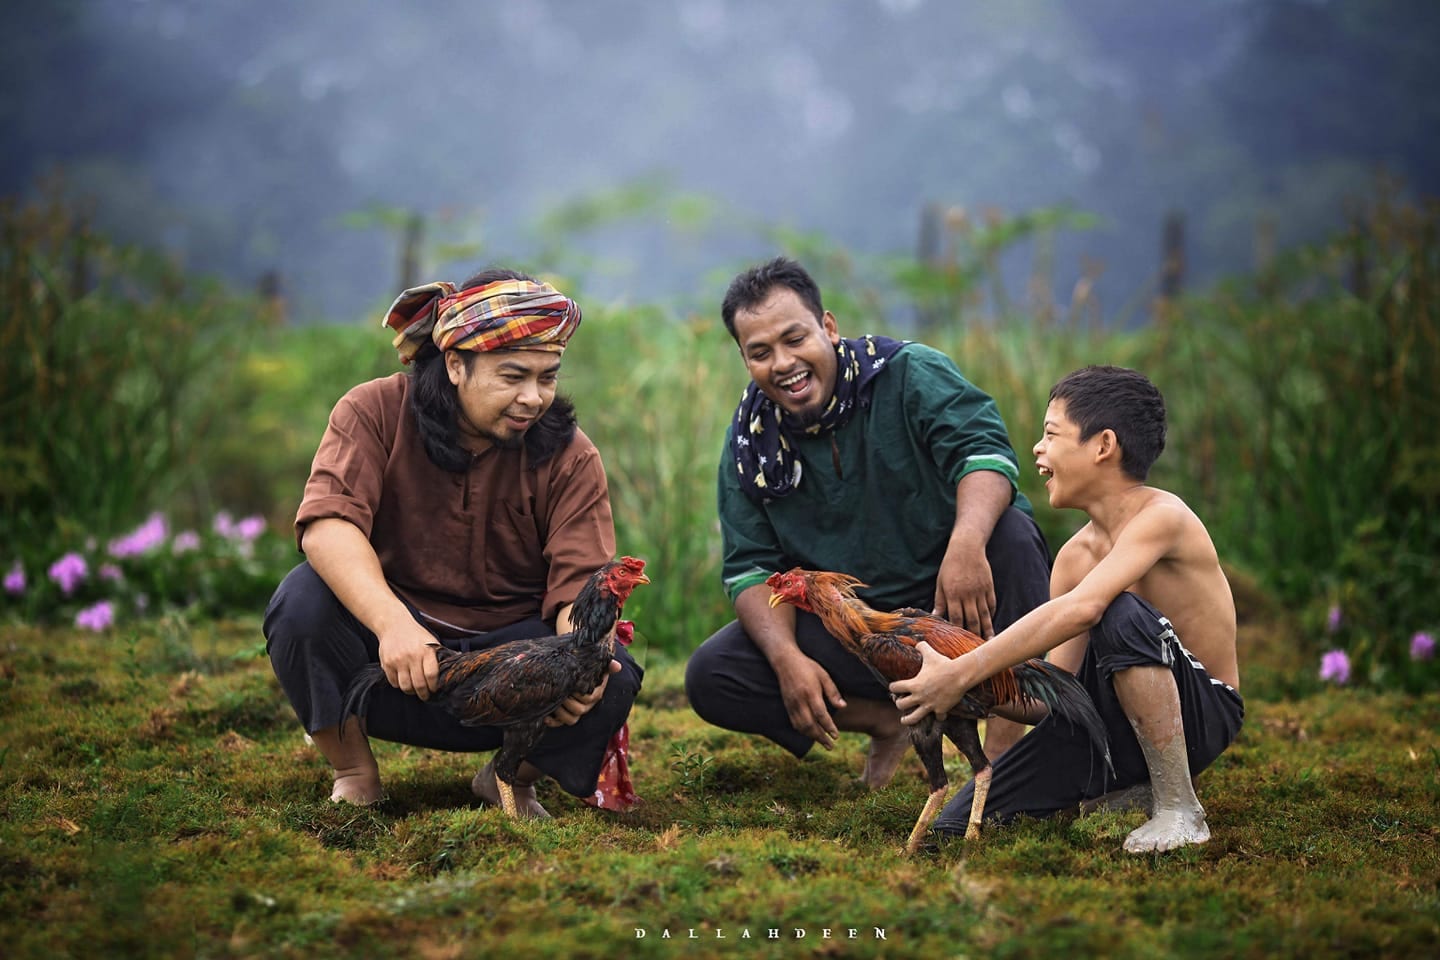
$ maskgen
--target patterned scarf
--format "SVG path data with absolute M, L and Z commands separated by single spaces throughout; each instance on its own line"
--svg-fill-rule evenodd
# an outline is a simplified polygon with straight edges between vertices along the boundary
M 802 424 L 767 397 L 752 380 L 746 387 L 735 416 L 731 447 L 742 488 L 751 499 L 764 501 L 785 496 L 797 487 L 801 479 L 802 465 L 791 447 L 789 435 L 797 431 L 812 435 L 833 430 L 847 423 L 857 407 L 869 406 L 872 379 L 884 370 L 889 359 L 911 341 L 866 335 L 860 338 L 841 339 L 837 345 L 838 373 L 834 393 L 818 421 L 807 426 Z
M 525 280 L 503 280 L 456 292 L 455 284 L 441 281 L 405 290 L 390 307 L 383 325 L 397 331 L 393 343 L 403 363 L 408 365 L 427 340 L 441 349 L 487 350 L 524 349 L 561 353 L 581 321 L 580 307 L 549 284 Z

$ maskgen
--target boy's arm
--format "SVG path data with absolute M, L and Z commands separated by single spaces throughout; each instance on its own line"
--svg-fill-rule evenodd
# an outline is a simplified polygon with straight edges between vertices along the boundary
M 1074 588 L 1036 608 L 969 654 L 950 660 L 923 644 L 918 645 L 925 659 L 921 672 L 911 679 L 892 683 L 890 688 L 904 714 L 902 721 L 913 724 L 931 712 L 942 716 L 957 703 L 967 690 L 1005 669 L 1037 656 L 1087 631 L 1098 622 L 1113 599 L 1133 585 L 1177 545 L 1184 523 L 1183 513 L 1171 504 L 1157 503 L 1144 508 L 1126 525 L 1110 551 Z
M 1058 551 L 1052 571 L 1050 593 L 1052 599 L 1063 596 L 1077 587 L 1085 576 L 1084 562 L 1085 558 L 1073 539 Z M 1047 660 L 1066 670 L 1073 675 L 1077 675 L 1088 643 L 1088 636 L 1085 631 L 1061 642 L 1049 650 Z
M 1027 726 L 1039 723 L 1048 713 L 1048 709 L 1043 703 L 1035 702 L 1023 706 L 1012 701 L 1008 704 L 997 705 L 995 715 L 987 719 L 984 746 L 988 759 L 995 760 L 1023 736 Z M 1057 554 L 1051 576 L 1050 596 L 1054 598 L 1070 592 L 1084 575 L 1084 552 L 1076 546 L 1076 541 L 1073 537 Z M 1078 674 L 1088 638 L 1085 633 L 1061 642 L 1051 650 L 1046 659 L 1073 675 Z

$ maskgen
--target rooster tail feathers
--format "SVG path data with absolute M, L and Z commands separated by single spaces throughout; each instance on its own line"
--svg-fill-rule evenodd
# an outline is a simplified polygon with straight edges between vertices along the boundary
M 371 663 L 361 668 L 352 679 L 346 693 L 341 712 L 340 735 L 343 740 L 347 718 L 352 714 L 363 720 L 368 708 L 369 699 L 378 684 L 387 682 L 383 669 L 378 663 Z
M 1076 678 L 1067 671 L 1047 661 L 1031 660 L 1014 669 L 1022 696 L 1045 703 L 1053 715 L 1083 729 L 1092 741 L 1097 752 L 1103 756 L 1107 768 L 1114 774 L 1106 727 L 1089 694 Z

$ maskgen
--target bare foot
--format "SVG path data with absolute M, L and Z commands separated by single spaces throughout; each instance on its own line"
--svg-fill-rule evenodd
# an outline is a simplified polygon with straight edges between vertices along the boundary
M 1189 845 L 1203 844 L 1210 839 L 1210 831 L 1204 817 L 1203 807 L 1192 810 L 1162 810 L 1144 824 L 1129 834 L 1123 845 L 1126 852 L 1133 853 L 1162 852 Z
M 860 780 L 870 789 L 878 789 L 887 785 L 892 779 L 911 742 L 907 730 L 902 728 L 900 732 L 884 737 L 871 737 L 867 758 Z
M 485 803 L 500 807 L 501 801 L 493 761 L 486 764 L 472 779 L 472 792 Z M 513 786 L 514 797 L 520 813 L 521 817 L 551 819 L 550 815 L 538 801 L 533 784 L 521 784 L 517 782 Z
M 360 806 L 368 806 L 384 799 L 384 791 L 377 773 L 363 772 L 351 774 L 337 774 L 333 782 L 331 801 L 338 803 L 348 803 Z

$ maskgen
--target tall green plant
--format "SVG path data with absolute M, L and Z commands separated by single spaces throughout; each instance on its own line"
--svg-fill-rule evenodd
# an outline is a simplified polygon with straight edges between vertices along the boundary
M 664 649 L 685 654 L 733 615 L 720 584 L 720 541 L 715 503 L 715 483 L 724 432 L 746 376 L 731 341 L 718 320 L 673 318 L 652 307 L 629 310 L 589 308 L 583 335 L 575 338 L 566 354 L 563 386 L 576 400 L 581 426 L 599 447 L 608 473 L 620 549 L 647 558 L 658 589 L 632 599 L 638 631 Z
M 203 497 L 210 446 L 237 423 L 241 411 L 224 389 L 226 368 L 244 345 L 259 312 L 252 304 L 190 279 L 162 256 L 115 246 L 94 235 L 57 200 L 24 207 L 7 204 L 0 208 L 0 373 L 0 530 L 8 544 L 30 544 L 119 531 L 162 504 L 181 514 Z
M 1316 642 L 1330 631 L 1328 612 L 1333 606 L 1354 629 L 1365 676 L 1403 667 L 1410 633 L 1440 623 L 1440 598 L 1431 587 L 1433 559 L 1440 550 L 1440 442 L 1422 427 L 1440 414 L 1440 277 L 1437 208 L 1397 208 L 1382 200 L 1352 232 L 1328 244 L 1296 252 L 1252 292 L 1238 283 L 1214 296 L 1186 302 L 1157 329 L 1146 365 L 1163 373 L 1176 439 L 1176 479 L 1225 545 L 1259 573 L 1294 607 L 1309 606 Z

